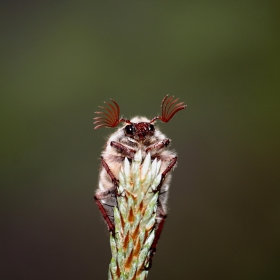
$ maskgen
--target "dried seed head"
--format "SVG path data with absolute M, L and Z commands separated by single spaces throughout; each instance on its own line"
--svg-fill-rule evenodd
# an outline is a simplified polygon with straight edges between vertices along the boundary
M 135 155 L 131 165 L 126 158 L 123 167 L 120 172 L 120 182 L 119 186 L 122 190 L 122 195 L 117 198 L 119 206 L 114 208 L 114 215 L 116 231 L 114 238 L 112 234 L 110 240 L 112 252 L 112 258 L 109 269 L 109 274 L 112 280 L 119 279 L 123 275 L 125 279 L 135 279 L 136 275 L 142 279 L 146 279 L 148 271 L 142 269 L 147 266 L 150 258 L 150 249 L 155 237 L 156 212 L 157 210 L 158 192 L 153 192 L 153 186 L 158 184 L 160 166 L 160 162 L 156 160 L 152 162 L 149 153 L 146 157 L 142 165 L 142 155 L 140 149 Z M 123 219 L 124 223 L 121 222 Z

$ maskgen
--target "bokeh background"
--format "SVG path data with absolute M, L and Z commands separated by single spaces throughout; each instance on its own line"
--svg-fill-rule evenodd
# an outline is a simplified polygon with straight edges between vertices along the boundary
M 106 279 L 111 254 L 107 230 L 93 199 L 98 180 L 99 157 L 106 138 L 114 129 L 94 130 L 92 122 L 97 106 L 112 98 L 120 104 L 122 114 L 128 118 L 138 114 L 151 118 L 159 113 L 161 100 L 167 94 L 174 95 L 187 103 L 187 109 L 177 114 L 169 124 L 159 124 L 162 131 L 173 140 L 171 145 L 179 154 L 179 164 L 174 173 L 169 202 L 169 214 L 148 279 L 216 279 L 280 279 L 280 231 L 279 146 L 280 32 L 279 1 L 242 1 L 24 1 L 0 1 L 0 52 L 1 178 L 0 279 L 38 280 L 53 279 Z

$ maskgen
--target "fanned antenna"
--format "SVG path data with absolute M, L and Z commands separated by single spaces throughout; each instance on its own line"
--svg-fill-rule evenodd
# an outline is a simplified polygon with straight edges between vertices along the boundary
M 166 95 L 162 101 L 161 107 L 162 113 L 161 111 L 161 116 L 158 116 L 152 119 L 150 122 L 151 123 L 158 119 L 165 123 L 169 122 L 172 118 L 177 112 L 186 108 L 188 106 L 182 102 L 175 104 L 179 99 L 180 98 L 173 100 L 174 96 L 172 96 Z
M 107 106 L 108 107 L 98 106 L 98 107 L 104 110 L 102 111 L 104 112 L 97 111 L 96 114 L 100 114 L 103 116 L 99 116 L 92 119 L 96 120 L 94 122 L 94 124 L 98 124 L 93 128 L 96 129 L 97 129 L 101 127 L 115 127 L 121 122 L 129 122 L 129 120 L 119 118 L 120 113 L 120 109 L 118 104 L 114 100 L 110 99 L 112 104 L 108 103 L 104 101 L 104 102 Z

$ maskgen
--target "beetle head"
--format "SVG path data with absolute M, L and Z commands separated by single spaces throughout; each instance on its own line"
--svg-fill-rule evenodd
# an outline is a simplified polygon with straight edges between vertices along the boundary
M 125 126 L 124 129 L 125 135 L 139 141 L 147 139 L 146 138 L 146 137 L 154 135 L 154 131 L 155 131 L 154 125 L 149 122 L 141 122 L 137 123 L 131 122 L 131 123 Z

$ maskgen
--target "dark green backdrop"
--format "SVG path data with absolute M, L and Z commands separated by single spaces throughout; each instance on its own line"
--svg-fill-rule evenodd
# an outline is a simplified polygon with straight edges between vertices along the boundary
M 92 119 L 97 108 L 105 100 L 112 98 L 120 104 L 122 114 L 128 118 L 138 114 L 152 118 L 160 112 L 160 102 L 166 94 L 174 95 L 189 106 L 167 124 L 159 124 L 162 131 L 172 139 L 172 148 L 178 151 L 179 164 L 174 173 L 169 202 L 169 214 L 148 279 L 233 280 L 240 279 L 265 280 L 280 279 L 280 244 L 279 135 L 280 19 L 277 1 L 184 1 L 180 2 L 150 1 L 2 1 L 0 5 L 0 50 L 1 180 L 0 279 L 39 280 L 106 279 L 110 255 L 108 233 L 93 199 L 98 179 L 99 157 L 106 138 L 114 129 L 93 130 Z

